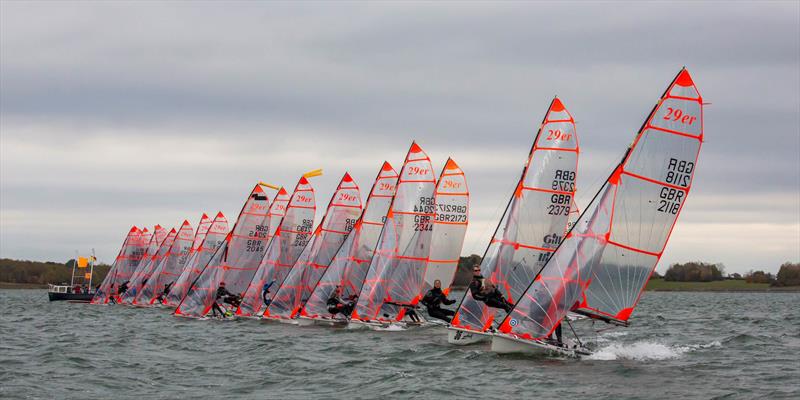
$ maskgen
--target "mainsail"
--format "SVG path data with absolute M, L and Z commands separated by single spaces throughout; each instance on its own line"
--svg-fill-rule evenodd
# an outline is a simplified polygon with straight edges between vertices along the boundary
M 414 275 L 413 279 L 409 279 L 407 284 L 412 288 L 419 287 L 421 297 L 433 286 L 436 280 L 441 281 L 443 292 L 448 293 L 456 272 L 468 224 L 469 192 L 464 172 L 452 159 L 448 159 L 437 184 L 434 197 L 436 207 L 429 255 L 423 281 L 419 282 L 419 275 Z
M 308 299 L 312 291 L 342 245 L 344 241 L 353 228 L 362 211 L 362 206 L 359 188 L 348 173 L 345 173 L 331 199 L 322 220 L 316 229 L 312 238 L 301 254 L 273 297 L 263 316 L 270 318 L 280 318 L 287 319 L 294 318 Z
M 388 320 L 396 314 L 398 319 L 402 319 L 405 308 L 398 308 L 398 304 L 412 305 L 418 293 L 403 297 L 402 284 L 394 284 L 389 280 L 393 276 L 405 276 L 411 271 L 423 270 L 428 258 L 435 206 L 433 197 L 436 181 L 430 159 L 424 151 L 414 142 L 410 148 L 401 170 L 395 194 L 356 306 L 351 318 L 359 321 Z M 385 303 L 391 310 L 381 313 Z
M 164 291 L 168 291 L 175 280 L 180 274 L 188 259 L 193 244 L 194 231 L 188 220 L 185 220 L 176 235 L 174 240 L 167 251 L 152 272 L 150 276 L 136 295 L 132 303 L 133 305 L 144 306 L 148 306 L 154 304 Z
M 392 199 L 395 193 L 398 175 L 388 162 L 384 162 L 367 199 L 363 213 L 317 284 L 301 312 L 302 316 L 313 318 L 322 317 L 328 315 L 327 302 L 337 287 L 343 287 L 343 298 L 350 298 L 359 294 L 366 275 Z
M 130 282 L 127 290 L 121 297 L 121 303 L 126 304 L 132 304 L 142 287 L 151 276 L 153 272 L 168 251 L 177 236 L 177 232 L 173 227 L 160 243 L 156 251 L 148 255 L 141 262 Z M 154 235 L 153 239 L 157 239 L 158 235 Z
M 501 324 L 499 330 L 512 338 L 534 340 L 548 337 L 571 310 L 614 323 L 626 324 L 649 277 L 663 252 L 689 191 L 703 137 L 703 114 L 702 99 L 688 72 L 683 68 L 659 100 L 620 163 L 591 202 L 577 223 L 540 273 L 526 290 L 525 294 Z
M 220 211 L 206 229 L 203 241 L 199 244 L 197 249 L 193 251 L 183 271 L 170 290 L 165 300 L 165 304 L 172 307 L 177 307 L 181 300 L 187 293 L 191 284 L 196 280 L 202 270 L 225 240 L 228 233 L 228 222 L 223 213 Z
M 264 255 L 243 296 L 242 301 L 236 312 L 238 316 L 259 316 L 264 313 L 265 305 L 264 298 L 270 290 L 274 293 L 288 273 L 309 241 L 312 232 L 314 215 L 316 210 L 314 190 L 304 175 L 297 184 L 286 209 L 286 213 L 268 246 Z
M 111 268 L 95 294 L 91 302 L 93 304 L 107 304 L 113 297 L 116 302 L 117 300 L 119 284 L 127 281 L 143 256 L 144 255 L 145 245 L 141 240 L 141 230 L 134 225 L 128 233 L 118 254 Z
M 227 289 L 233 293 L 242 293 L 249 283 L 262 258 L 269 241 L 270 224 L 273 217 L 281 218 L 289 199 L 282 187 L 270 207 L 269 199 L 260 185 L 256 185 L 250 193 L 231 231 L 197 278 L 190 286 L 189 290 L 175 310 L 175 315 L 199 318 L 205 316 L 210 310 L 216 298 L 216 292 L 221 282 L 226 282 Z
M 575 183 L 578 166 L 579 144 L 573 118 L 558 98 L 554 98 L 538 130 L 518 183 L 480 265 L 482 276 L 497 287 L 509 302 L 516 303 L 526 288 L 545 264 L 563 238 L 574 203 Z M 495 318 L 495 313 L 505 311 L 495 308 L 489 308 L 484 302 L 474 299 L 471 291 L 467 290 L 450 326 L 459 329 L 484 332 L 490 329 Z

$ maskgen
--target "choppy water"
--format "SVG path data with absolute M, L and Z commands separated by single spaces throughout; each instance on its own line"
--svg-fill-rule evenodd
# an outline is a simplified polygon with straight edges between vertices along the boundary
M 409 398 L 413 397 L 464 398 L 800 398 L 800 294 L 736 293 L 646 293 L 633 318 L 634 326 L 584 335 L 597 349 L 593 356 L 579 360 L 496 355 L 483 346 L 454 347 L 447 344 L 445 328 L 437 327 L 397 332 L 354 331 L 316 327 L 300 327 L 256 321 L 197 321 L 173 317 L 165 310 L 48 302 L 44 290 L 0 290 L 0 398 L 183 398 L 205 396 L 240 398 Z

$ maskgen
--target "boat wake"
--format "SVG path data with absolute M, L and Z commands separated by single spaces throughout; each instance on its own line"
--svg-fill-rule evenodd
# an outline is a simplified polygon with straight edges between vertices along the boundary
M 621 360 L 621 359 L 642 361 L 651 360 L 662 360 L 675 359 L 680 357 L 684 354 L 703 349 L 723 346 L 718 340 L 707 344 L 703 344 L 682 346 L 669 346 L 661 343 L 648 341 L 639 341 L 632 343 L 625 344 L 619 343 L 615 343 L 599 349 L 585 358 L 591 360 Z

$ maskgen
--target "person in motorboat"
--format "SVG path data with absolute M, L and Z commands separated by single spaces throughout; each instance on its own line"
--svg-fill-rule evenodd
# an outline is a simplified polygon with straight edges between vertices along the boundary
M 476 300 L 483 301 L 488 306 L 494 308 L 500 308 L 504 310 L 508 313 L 510 312 L 514 305 L 506 299 L 496 286 L 493 283 L 486 281 L 478 296 L 473 296 Z
M 328 311 L 334 316 L 338 314 L 342 314 L 342 316 L 347 317 L 351 315 L 358 295 L 352 295 L 346 300 L 342 299 L 343 289 L 341 286 L 336 286 L 335 290 L 326 302 Z
M 426 306 L 428 313 L 430 317 L 439 319 L 444 321 L 450 323 L 455 312 L 451 310 L 442 308 L 441 304 L 449 305 L 454 304 L 456 300 L 448 299 L 446 295 L 441 289 L 441 281 L 437 279 L 434 282 L 433 288 L 429 290 L 421 300 L 422 304 Z
M 271 304 L 271 300 L 272 300 L 268 295 L 270 292 L 270 288 L 274 285 L 275 281 L 274 279 L 269 282 L 265 283 L 262 289 L 262 298 L 265 306 L 269 306 Z

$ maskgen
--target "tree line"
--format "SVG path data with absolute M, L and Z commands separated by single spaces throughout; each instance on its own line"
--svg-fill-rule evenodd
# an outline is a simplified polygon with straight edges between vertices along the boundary
M 667 281 L 694 282 L 706 282 L 723 280 L 728 279 L 742 279 L 749 283 L 767 283 L 773 286 L 796 286 L 800 285 L 800 263 L 795 263 L 787 262 L 781 265 L 777 275 L 760 270 L 752 270 L 743 275 L 735 273 L 726 276 L 724 265 L 700 262 L 673 263 L 664 274 L 663 279 Z M 661 278 L 662 276 L 654 272 L 653 278 Z
M 0 282 L 46 285 L 47 284 L 59 284 L 64 283 L 69 284 L 71 279 L 74 260 L 69 260 L 64 263 L 31 261 L 25 260 L 17 260 L 2 258 L 0 261 Z M 93 284 L 99 284 L 104 279 L 111 266 L 104 264 L 98 264 L 94 266 Z M 89 271 L 89 267 L 85 269 L 80 269 L 75 273 L 84 273 Z

